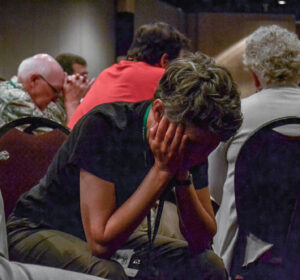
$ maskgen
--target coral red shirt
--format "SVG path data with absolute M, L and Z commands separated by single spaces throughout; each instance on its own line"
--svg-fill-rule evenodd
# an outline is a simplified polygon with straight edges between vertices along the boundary
M 154 93 L 158 85 L 160 79 L 165 71 L 163 68 L 150 65 L 144 62 L 137 62 L 124 60 L 119 63 L 113 65 L 106 69 L 100 74 L 83 100 L 74 113 L 68 125 L 71 130 L 80 118 L 96 106 L 100 104 L 119 101 L 136 102 L 153 98 Z

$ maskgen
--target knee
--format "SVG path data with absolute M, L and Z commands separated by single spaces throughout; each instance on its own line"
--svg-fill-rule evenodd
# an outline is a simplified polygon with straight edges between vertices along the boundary
M 206 250 L 206 251 L 198 255 L 194 261 L 196 261 L 196 265 L 201 268 L 200 269 L 204 280 L 224 280 L 228 279 L 227 273 L 222 259 L 215 254 L 212 250 Z
M 102 260 L 98 262 L 90 269 L 89 273 L 93 275 L 113 280 L 124 280 L 128 279 L 123 268 L 118 262 L 111 260 Z

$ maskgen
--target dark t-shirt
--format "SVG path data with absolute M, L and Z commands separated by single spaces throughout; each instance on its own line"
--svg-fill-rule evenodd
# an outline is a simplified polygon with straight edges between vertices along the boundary
M 141 183 L 153 164 L 153 157 L 148 146 L 143 140 L 143 117 L 147 108 L 152 100 L 135 103 L 120 102 L 104 104 L 97 106 L 80 120 L 53 160 L 46 174 L 37 185 L 21 197 L 14 212 L 15 217 L 26 217 L 32 222 L 38 225 L 66 232 L 85 240 L 84 232 L 80 214 L 79 187 L 79 174 L 81 168 L 100 178 L 115 183 L 116 203 L 118 207 L 129 198 Z M 195 188 L 199 189 L 207 186 L 207 164 L 192 168 Z

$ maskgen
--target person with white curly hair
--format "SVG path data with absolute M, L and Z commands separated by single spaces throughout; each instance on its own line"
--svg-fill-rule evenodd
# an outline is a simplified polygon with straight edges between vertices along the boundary
M 277 25 L 261 26 L 247 38 L 244 56 L 244 64 L 251 73 L 257 92 L 249 97 L 242 99 L 241 106 L 244 119 L 242 125 L 234 137 L 225 143 L 221 143 L 209 158 L 209 185 L 212 198 L 219 206 L 216 218 L 218 229 L 213 241 L 213 248 L 218 255 L 223 258 L 226 267 L 233 279 L 266 279 L 267 273 L 275 268 L 267 262 L 269 261 L 267 257 L 273 245 L 259 238 L 251 233 L 247 236 L 246 252 L 239 271 L 240 278 L 235 278 L 237 273 L 233 271 L 235 254 L 234 250 L 237 239 L 239 227 L 237 217 L 234 192 L 235 184 L 234 176 L 236 160 L 240 150 L 247 138 L 259 127 L 275 119 L 290 116 L 300 116 L 300 89 L 298 85 L 299 81 L 300 61 L 300 42 L 297 35 Z

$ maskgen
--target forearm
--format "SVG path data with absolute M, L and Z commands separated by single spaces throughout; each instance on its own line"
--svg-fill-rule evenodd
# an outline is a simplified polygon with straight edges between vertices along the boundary
M 66 99 L 64 103 L 64 104 L 66 116 L 66 123 L 68 124 L 71 119 L 72 115 L 73 115 L 76 109 L 79 105 L 80 104 L 79 100 L 66 101 Z
M 176 187 L 176 197 L 179 213 L 181 224 L 182 232 L 193 252 L 199 252 L 203 250 L 208 247 L 213 237 L 216 232 L 216 223 L 213 214 L 207 210 L 207 204 L 206 206 L 200 201 L 199 196 L 196 191 L 193 185 L 186 187 Z M 206 190 L 204 190 L 205 194 L 206 197 Z
M 138 188 L 133 194 L 112 216 L 108 222 L 105 231 L 105 235 L 109 238 L 115 238 L 118 236 L 123 236 L 126 241 L 129 236 L 142 221 L 156 201 L 161 195 L 171 178 L 167 173 L 159 170 L 153 167 L 149 172 Z M 124 236 L 125 233 L 128 236 Z
M 107 215 L 107 222 L 93 219 L 92 229 L 88 235 L 88 241 L 94 254 L 100 257 L 108 257 L 112 254 L 126 242 L 128 238 L 148 213 L 155 202 L 160 196 L 170 180 L 170 175 L 153 167 L 149 172 L 135 192 L 131 195 L 129 199 L 122 204 L 119 208 L 115 210 L 110 214 Z

